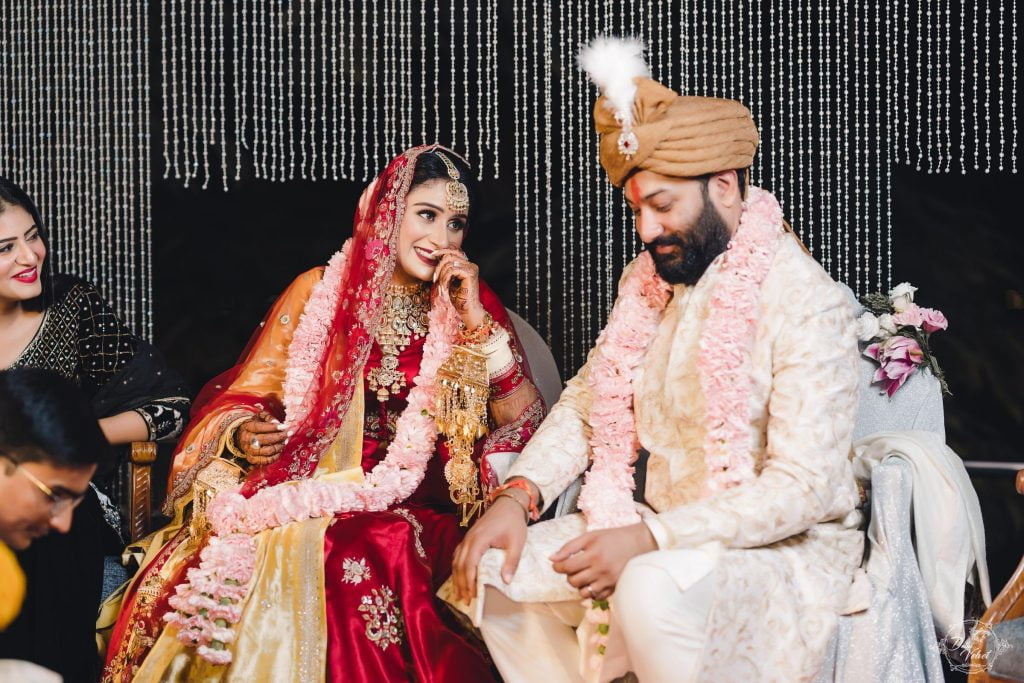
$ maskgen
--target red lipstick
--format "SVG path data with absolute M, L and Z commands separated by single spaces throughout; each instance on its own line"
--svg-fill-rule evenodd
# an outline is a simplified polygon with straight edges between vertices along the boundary
M 426 257 L 422 251 L 418 248 L 414 248 L 414 250 L 419 259 L 425 264 L 431 267 L 436 267 L 438 263 L 438 259 L 433 259 Z
M 33 267 L 15 274 L 12 278 L 22 283 L 29 284 L 35 283 L 38 279 L 38 267 Z

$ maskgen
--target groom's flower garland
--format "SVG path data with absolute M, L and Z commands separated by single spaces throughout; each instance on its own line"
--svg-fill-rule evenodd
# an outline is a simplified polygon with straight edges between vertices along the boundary
M 755 476 L 755 461 L 747 443 L 750 408 L 749 357 L 759 315 L 760 286 L 769 270 L 782 230 L 782 211 L 772 193 L 751 186 L 736 233 L 729 244 L 712 296 L 707 321 L 700 337 L 697 367 L 705 404 L 705 460 L 708 470 L 707 493 L 725 489 Z M 641 253 L 623 282 L 606 326 L 600 336 L 589 365 L 589 381 L 593 397 L 589 421 L 592 428 L 590 446 L 593 462 L 578 500 L 590 530 L 624 526 L 641 521 L 633 499 L 636 426 L 633 410 L 633 375 L 653 340 L 672 289 L 657 275 L 650 253 Z M 609 608 L 607 600 L 589 600 L 587 619 L 596 625 L 595 642 L 599 656 L 605 653 L 609 630 Z M 597 669 L 600 659 L 589 664 Z
M 631 494 L 634 487 L 633 472 L 635 433 L 632 376 L 655 336 L 661 316 L 671 294 L 671 287 L 657 275 L 650 252 L 643 252 L 637 258 L 622 285 L 606 326 L 599 337 L 590 363 L 588 380 L 593 393 L 589 422 L 592 428 L 590 443 L 592 465 L 585 477 L 585 482 L 578 500 L 578 507 L 585 513 L 588 528 L 592 530 L 623 526 L 641 521 Z
M 383 510 L 411 495 L 422 482 L 428 461 L 432 457 L 438 432 L 432 413 L 435 396 L 435 377 L 438 369 L 451 353 L 459 320 L 453 308 L 439 303 L 431 307 L 420 371 L 409 394 L 408 405 L 397 421 L 395 438 L 389 446 L 386 457 L 367 474 L 363 483 L 341 482 L 332 483 L 311 479 L 283 483 L 261 490 L 249 499 L 232 490 L 219 494 L 208 506 L 207 517 L 213 532 L 208 545 L 201 551 L 199 567 L 189 569 L 187 581 L 177 587 L 168 604 L 176 610 L 165 615 L 164 620 L 179 627 L 178 640 L 197 649 L 198 655 L 215 664 L 229 664 L 232 658 L 228 645 L 236 638 L 232 627 L 238 620 L 253 577 L 256 557 L 255 535 L 262 531 L 313 518 L 330 517 L 343 512 Z M 307 303 L 289 348 L 283 399 L 287 425 L 299 425 L 308 413 L 307 389 L 316 376 L 337 302 L 339 286 L 351 243 L 347 242 L 342 251 L 333 257 Z

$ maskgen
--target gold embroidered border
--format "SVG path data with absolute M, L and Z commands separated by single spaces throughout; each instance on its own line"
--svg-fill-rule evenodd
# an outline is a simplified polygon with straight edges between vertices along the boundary
M 426 560 L 426 555 L 421 540 L 421 536 L 423 529 L 422 525 L 418 519 L 406 508 L 394 508 L 391 512 L 405 519 L 412 526 L 414 533 L 414 541 L 416 550 L 421 559 Z

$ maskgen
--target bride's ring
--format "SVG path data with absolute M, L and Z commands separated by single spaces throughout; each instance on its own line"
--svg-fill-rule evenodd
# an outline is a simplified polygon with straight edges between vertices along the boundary
M 254 449 L 259 449 L 260 447 L 260 443 L 257 437 L 253 437 L 250 443 L 251 443 L 251 447 Z
M 586 591 L 586 597 L 593 599 L 594 595 L 590 585 L 587 586 L 582 589 Z

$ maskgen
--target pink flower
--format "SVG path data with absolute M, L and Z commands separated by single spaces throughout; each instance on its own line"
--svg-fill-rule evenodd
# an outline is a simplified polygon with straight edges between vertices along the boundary
M 197 649 L 197 654 L 204 659 L 216 665 L 225 665 L 230 663 L 232 658 L 231 651 L 224 649 L 217 649 L 205 646 L 202 646 Z
M 214 627 L 210 633 L 211 640 L 225 644 L 227 644 L 235 641 L 235 634 L 232 629 L 223 627 Z
M 882 384 L 884 389 L 890 398 L 895 393 L 924 361 L 924 354 L 916 340 L 902 336 L 894 336 L 881 343 L 872 344 L 865 350 L 865 354 L 879 362 L 880 366 L 873 378 L 873 382 Z
M 946 330 L 948 326 L 948 321 L 942 312 L 936 309 L 922 308 L 922 315 L 923 327 L 925 331 L 930 333 L 940 330 Z
M 912 303 L 901 312 L 895 314 L 893 317 L 894 322 L 899 326 L 908 326 L 920 329 L 924 318 L 923 309 Z
M 284 391 L 283 402 L 286 414 L 285 422 L 298 427 L 309 413 L 313 393 L 306 391 L 320 370 L 320 366 L 326 347 L 326 342 L 338 303 L 338 295 L 352 240 L 348 239 L 340 251 L 331 258 L 320 282 L 315 285 L 303 311 L 289 347 L 283 386 Z
M 229 533 L 242 525 L 248 503 L 249 501 L 235 491 L 226 491 L 217 495 L 210 503 L 207 510 L 207 518 L 215 531 L 219 534 Z
M 368 260 L 377 260 L 386 250 L 384 240 L 380 239 L 376 239 L 368 242 L 367 243 L 364 250 L 365 256 Z
M 705 413 L 707 428 L 705 450 L 709 457 L 710 491 L 717 491 L 735 485 L 754 473 L 753 456 L 746 445 L 749 391 L 748 362 L 753 333 L 758 317 L 758 286 L 769 270 L 782 218 L 780 207 L 772 195 L 758 188 L 752 188 L 739 227 L 732 241 L 711 301 L 712 314 L 708 319 L 701 337 L 697 364 L 703 393 L 706 398 Z

